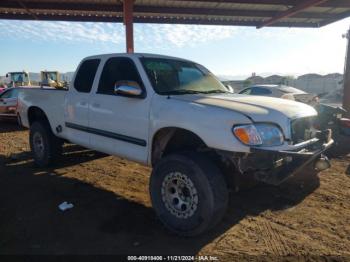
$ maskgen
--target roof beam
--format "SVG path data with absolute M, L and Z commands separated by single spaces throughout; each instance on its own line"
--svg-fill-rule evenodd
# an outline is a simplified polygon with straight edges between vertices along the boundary
M 236 26 L 252 26 L 256 27 L 259 23 L 255 21 L 234 20 L 208 19 L 176 18 L 178 17 L 152 17 L 134 16 L 134 23 L 143 23 L 166 24 L 176 24 L 213 25 Z M 83 22 L 123 22 L 123 16 L 114 16 L 76 15 L 63 15 L 41 14 L 37 14 L 39 20 L 54 21 L 60 21 Z M 302 27 L 315 28 L 319 27 L 319 24 L 315 23 L 297 22 L 278 22 L 273 26 L 280 27 Z M 0 19 L 25 20 L 34 20 L 31 16 L 25 13 L 21 13 L 11 14 L 0 13 Z
M 285 11 L 279 13 L 279 14 L 272 18 L 265 21 L 257 27 L 258 29 L 263 27 L 271 25 L 277 22 L 278 20 L 292 16 L 308 8 L 313 6 L 318 5 L 327 1 L 329 0 L 306 0 L 308 1 L 303 1 L 303 2 Z
M 189 2 L 196 2 L 217 3 L 221 3 L 223 2 L 235 4 L 249 4 L 270 5 L 278 5 L 291 6 L 295 6 L 305 1 L 301 0 L 250 0 L 224 0 L 226 1 L 218 0 L 176 0 L 174 1 Z M 327 7 L 348 8 L 350 7 L 350 1 L 348 0 L 328 0 L 318 6 L 323 7 Z
M 346 17 L 350 16 L 350 0 L 240 0 L 172 0 L 172 2 L 178 4 L 182 1 L 190 3 L 192 7 L 171 7 L 163 4 L 157 5 L 134 5 L 134 12 L 135 22 L 145 23 L 198 24 L 229 25 L 238 25 L 262 27 L 267 25 L 293 27 L 319 27 Z M 120 22 L 119 17 L 122 17 L 123 11 L 122 0 L 116 1 L 113 3 L 104 2 L 94 3 L 92 0 L 79 3 L 76 1 L 28 0 L 0 0 L 0 18 L 7 19 L 23 19 L 28 20 L 33 19 L 58 21 L 86 21 L 109 22 Z M 196 7 L 196 2 L 221 4 L 226 3 L 234 3 L 247 4 L 247 9 L 243 9 L 239 6 L 215 5 L 211 8 L 205 7 L 204 8 Z M 307 12 L 306 8 L 316 5 L 324 7 L 328 6 L 335 8 L 349 6 L 340 13 L 332 12 L 332 10 L 315 10 Z M 257 8 L 252 5 L 261 6 L 271 4 L 277 5 L 275 7 Z M 292 17 L 297 19 L 287 21 L 282 18 Z M 283 11 L 276 11 L 277 8 Z
M 321 28 L 323 26 L 325 26 L 334 22 L 341 20 L 350 16 L 350 11 L 346 11 L 346 12 L 341 13 L 332 17 L 331 19 L 327 19 L 327 20 L 321 22 L 320 24 Z
M 220 8 L 221 9 L 207 8 L 191 8 L 169 7 L 165 7 L 143 6 L 135 6 L 135 12 L 144 13 L 156 13 L 161 15 L 165 13 L 168 14 L 174 14 L 197 15 L 203 15 L 226 16 L 230 16 L 253 17 L 273 17 L 275 16 L 280 12 L 276 11 L 254 10 L 238 9 L 227 9 L 229 8 L 224 9 Z M 304 13 L 299 13 L 293 17 L 300 18 L 306 18 L 327 19 L 333 17 L 328 14 L 307 12 L 309 13 L 302 12 Z
M 52 10 L 56 9 L 63 10 L 76 10 L 93 11 L 91 10 L 100 11 L 117 11 L 122 12 L 122 4 L 105 4 L 79 3 L 79 4 L 72 2 L 26 2 L 25 7 L 21 6 L 22 8 L 35 9 L 48 9 Z M 271 4 L 283 6 L 296 6 L 304 1 L 298 0 L 263 0 L 265 1 L 257 0 L 225 0 L 226 3 L 249 4 L 258 4 L 260 5 Z M 329 0 L 322 3 L 317 6 L 323 7 L 350 8 L 350 0 L 335 0 L 329 1 Z M 15 1 L 7 0 L 0 0 L 0 7 L 9 8 L 18 8 L 19 6 Z M 173 0 L 180 2 L 204 2 L 217 3 L 221 3 L 224 1 L 216 0 Z M 156 8 L 158 7 L 152 6 L 146 6 L 149 8 Z M 134 5 L 141 7 L 147 7 L 140 5 Z M 167 7 L 171 9 L 174 9 L 174 7 Z M 23 1 L 18 0 L 18 1 L 23 3 Z M 193 9 L 199 9 L 198 7 Z M 233 10 L 239 10 L 238 8 Z M 183 10 L 187 8 L 182 8 Z
M 225 16 L 261 17 L 269 18 L 275 16 L 280 12 L 276 11 L 254 10 L 236 9 L 230 9 L 196 8 L 165 7 L 164 7 L 134 5 L 134 13 L 149 13 L 163 15 L 164 13 L 169 14 L 202 15 Z M 45 10 L 52 11 L 50 10 L 68 11 L 113 12 L 123 12 L 123 8 L 122 5 L 108 5 L 102 4 L 98 5 L 69 3 L 42 3 L 28 2 L 27 6 L 33 10 Z M 329 14 L 310 12 L 300 12 L 293 17 L 300 18 L 329 19 L 333 17 Z M 18 9 L 18 6 L 12 2 L 6 1 L 0 3 L 0 8 L 11 9 Z
M 22 8 L 26 10 L 26 12 L 30 15 L 36 20 L 38 20 L 37 16 L 33 13 L 32 13 L 30 9 L 28 8 L 27 7 L 21 0 L 17 0 L 17 2 Z
M 123 10 L 123 4 L 103 4 L 81 3 L 78 4 L 73 2 L 26 2 L 26 7 L 31 9 L 44 10 L 51 10 L 49 11 L 58 10 L 83 11 L 92 11 L 111 12 L 115 11 L 122 12 Z M 0 1 L 0 8 L 14 9 L 20 7 L 14 1 L 8 0 Z

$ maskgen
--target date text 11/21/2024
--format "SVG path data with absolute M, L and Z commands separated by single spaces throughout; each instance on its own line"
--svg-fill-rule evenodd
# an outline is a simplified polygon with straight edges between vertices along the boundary
M 128 256 L 127 259 L 129 261 L 217 261 L 219 260 L 218 257 L 214 256 L 198 255 L 200 256 L 173 256 L 167 255 L 169 256 Z

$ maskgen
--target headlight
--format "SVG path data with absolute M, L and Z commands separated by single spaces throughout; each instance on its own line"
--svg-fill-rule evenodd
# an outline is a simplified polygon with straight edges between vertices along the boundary
M 284 138 L 283 134 L 279 127 L 275 125 L 269 124 L 259 123 L 257 124 L 253 124 L 234 126 L 233 131 L 234 135 L 243 143 L 247 145 L 256 146 L 277 146 L 283 144 Z

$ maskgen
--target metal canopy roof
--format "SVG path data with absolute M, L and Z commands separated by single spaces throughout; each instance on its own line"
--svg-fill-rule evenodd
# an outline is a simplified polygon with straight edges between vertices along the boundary
M 135 0 L 133 8 L 133 22 L 138 23 L 154 23 L 187 24 L 226 25 L 254 26 L 259 28 L 263 26 L 298 27 L 320 27 L 344 18 L 350 16 L 350 0 L 232 0 Z M 0 19 L 43 20 L 76 21 L 107 22 L 123 22 L 123 0 L 62 0 L 58 1 L 52 0 L 0 0 Z

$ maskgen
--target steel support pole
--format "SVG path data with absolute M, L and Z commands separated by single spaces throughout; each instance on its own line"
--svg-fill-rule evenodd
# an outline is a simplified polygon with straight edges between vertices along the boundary
M 126 52 L 129 53 L 133 53 L 134 51 L 134 45 L 133 26 L 133 12 L 134 0 L 124 0 L 123 7 L 124 21 L 126 36 Z
M 344 71 L 344 75 L 343 86 L 344 84 L 343 91 L 343 108 L 347 110 L 348 111 L 348 115 L 350 115 L 350 28 L 346 35 L 347 41 L 348 41 L 347 46 L 346 56 L 345 63 Z

